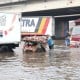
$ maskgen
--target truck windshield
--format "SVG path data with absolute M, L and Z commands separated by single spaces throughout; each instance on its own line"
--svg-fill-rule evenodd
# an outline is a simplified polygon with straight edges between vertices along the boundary
M 80 26 L 78 27 L 74 27 L 72 31 L 72 35 L 79 35 L 80 33 Z

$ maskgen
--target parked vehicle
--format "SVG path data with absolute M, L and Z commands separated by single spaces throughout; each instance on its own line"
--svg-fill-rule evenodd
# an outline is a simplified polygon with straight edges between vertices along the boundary
M 54 18 L 51 16 L 33 16 L 31 17 L 22 17 L 21 20 L 21 27 L 22 25 L 21 29 L 21 33 L 22 37 L 26 36 L 27 35 L 47 35 L 48 34 L 52 36 L 56 33 L 54 33 L 55 29 L 54 31 L 55 26 L 54 28 L 55 24 L 54 26 Z
M 30 43 L 35 41 L 35 42 L 39 43 L 40 42 L 40 44 L 44 43 L 45 41 L 46 43 L 46 39 L 44 38 L 44 41 L 43 38 L 44 37 L 46 37 L 47 38 L 46 34 L 47 35 L 54 36 L 55 32 L 54 34 L 54 18 L 51 16 L 32 16 L 30 17 L 22 17 L 21 22 L 21 27 L 22 25 L 21 29 L 21 33 L 22 39 L 23 41 L 26 37 L 26 40 L 24 41 L 30 42 Z M 29 45 L 28 43 L 28 48 L 26 45 L 27 48 L 25 49 L 29 49 Z M 31 47 L 32 47 L 30 44 L 30 48 L 32 51 Z M 42 40 L 41 43 L 40 40 L 41 40 Z M 34 37 L 36 38 L 33 38 Z M 28 40 L 29 39 L 31 40 Z
M 21 37 L 20 26 L 19 17 L 20 19 L 20 14 L 10 13 L 0 13 L 0 48 L 4 48 L 2 47 L 4 46 L 11 50 L 11 49 L 15 49 L 14 48 L 19 46 L 19 42 L 21 41 Z
M 71 35 L 70 46 L 73 47 L 80 47 L 80 25 L 73 27 Z

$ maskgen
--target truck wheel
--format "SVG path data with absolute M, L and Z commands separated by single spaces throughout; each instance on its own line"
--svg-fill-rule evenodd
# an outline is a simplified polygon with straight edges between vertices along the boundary
M 13 52 L 13 48 L 12 47 L 8 47 L 8 51 L 11 52 Z

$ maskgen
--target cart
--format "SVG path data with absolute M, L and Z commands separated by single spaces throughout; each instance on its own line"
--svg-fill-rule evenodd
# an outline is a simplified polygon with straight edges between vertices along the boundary
M 24 43 L 25 42 L 23 47 L 23 51 L 27 51 L 36 52 L 38 51 L 43 52 L 41 51 L 45 52 L 46 51 L 47 41 L 47 37 L 45 36 L 27 36 L 23 38 Z

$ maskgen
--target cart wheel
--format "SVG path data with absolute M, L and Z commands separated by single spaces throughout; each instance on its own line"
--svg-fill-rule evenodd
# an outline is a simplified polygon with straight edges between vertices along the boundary
M 41 45 L 41 48 L 43 52 L 46 52 L 45 48 Z

